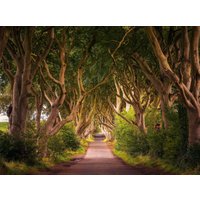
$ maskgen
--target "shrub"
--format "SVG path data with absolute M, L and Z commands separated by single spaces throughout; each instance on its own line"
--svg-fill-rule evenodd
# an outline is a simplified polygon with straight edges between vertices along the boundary
M 183 157 L 181 160 L 181 162 L 179 164 L 180 167 L 195 167 L 200 164 L 200 144 L 195 144 L 191 146 L 190 146 L 187 151 L 187 152 Z
M 172 162 L 176 162 L 178 157 L 179 158 L 182 155 L 181 150 L 181 145 L 182 145 L 181 141 L 181 137 L 179 133 L 180 132 L 174 131 L 176 130 L 172 130 L 168 129 L 170 130 L 164 131 L 166 132 L 165 135 L 166 135 L 163 149 L 164 149 L 164 153 L 163 158 Z
M 187 152 L 188 136 L 188 120 L 187 111 L 185 107 L 182 106 L 184 105 L 178 104 L 178 112 L 179 122 L 180 130 L 180 134 L 182 138 L 182 142 L 181 149 L 182 154 L 185 154 Z
M 164 131 L 163 130 L 157 131 L 152 130 L 150 131 L 149 131 L 147 135 L 147 139 L 149 146 L 149 151 L 150 155 L 153 155 L 151 156 L 162 158 L 164 153 L 164 146 L 166 135 Z
M 62 139 L 62 135 L 59 134 L 54 136 L 50 138 L 49 137 L 48 144 L 48 148 L 52 157 L 56 157 L 58 155 L 63 153 L 65 149 L 64 143 Z
M 157 124 L 161 124 L 162 119 L 161 116 L 161 111 L 159 109 L 150 107 L 146 110 L 145 122 L 146 120 L 146 125 L 148 128 L 148 130 L 154 130 L 155 125 Z
M 75 131 L 73 127 L 69 125 L 67 126 L 65 126 L 61 129 L 59 134 L 61 134 L 65 149 L 73 150 L 73 151 L 77 150 L 80 146 L 80 142 L 76 134 L 75 135 Z
M 7 161 L 20 161 L 25 162 L 31 164 L 35 162 L 37 157 L 36 142 L 37 141 L 31 138 L 27 138 L 26 136 L 22 139 L 17 139 L 10 135 L 2 133 L 0 133 L 0 156 L 6 160 Z
M 75 133 L 74 126 L 73 128 L 72 124 L 67 124 L 69 125 L 66 125 L 59 131 L 57 135 L 55 135 L 50 138 L 49 139 L 48 144 L 48 148 L 50 152 L 51 156 L 55 157 L 62 153 L 66 150 L 73 150 L 73 151 L 77 150 L 80 146 L 80 142 L 78 138 Z
M 169 124 L 169 128 L 166 130 L 164 130 L 166 137 L 165 136 L 164 147 L 164 153 L 163 158 L 170 161 L 171 162 L 176 162 L 179 157 L 183 154 L 182 150 L 183 142 L 183 137 L 180 133 L 180 125 L 178 113 L 177 107 L 175 105 L 175 107 L 168 110 L 167 111 L 167 116 Z
M 174 107 L 169 109 L 166 114 L 168 120 L 169 126 L 167 130 L 163 129 L 156 131 L 154 127 L 156 123 L 160 123 L 161 117 L 160 111 L 156 109 L 148 108 L 146 116 L 146 123 L 148 127 L 148 131 L 147 135 L 141 134 L 136 126 L 132 126 L 118 116 L 115 117 L 115 121 L 116 127 L 114 132 L 116 139 L 116 150 L 124 151 L 130 154 L 145 154 L 150 153 L 150 155 L 155 157 L 162 158 L 174 164 L 178 163 L 185 153 L 187 148 L 187 129 L 187 124 L 185 123 L 187 120 L 187 116 L 182 114 L 185 114 L 185 109 L 179 105 L 175 105 Z M 134 119 L 134 112 L 135 111 L 131 110 L 128 112 L 123 111 L 121 114 L 125 116 L 126 118 L 130 119 Z M 192 160 L 193 156 L 189 156 L 191 153 L 187 155 Z
M 115 148 L 118 150 L 127 152 L 128 153 L 133 155 L 140 154 L 144 154 L 148 153 L 148 149 L 149 149 L 146 137 L 143 133 L 140 132 L 138 128 L 133 126 L 133 125 L 128 124 L 127 122 L 120 118 L 121 117 L 116 116 L 116 125 L 117 125 L 114 131 L 114 133 L 116 140 L 116 144 Z M 132 110 L 131 110 L 127 113 L 124 111 L 122 114 L 126 115 L 127 118 L 133 117 L 134 114 Z

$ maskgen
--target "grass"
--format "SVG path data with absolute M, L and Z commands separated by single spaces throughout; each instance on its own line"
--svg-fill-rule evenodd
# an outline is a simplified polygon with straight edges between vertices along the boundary
M 15 162 L 11 161 L 13 162 L 5 162 L 5 165 L 7 169 L 6 174 L 11 175 L 20 175 L 33 174 L 37 172 L 37 170 L 36 166 L 30 166 L 24 163 L 19 162 Z
M 121 151 L 115 150 L 114 148 L 113 152 L 116 156 L 120 157 L 124 162 L 132 166 L 143 165 L 141 166 L 150 167 L 157 167 L 162 170 L 169 173 L 176 174 L 180 174 L 181 172 L 181 170 L 162 160 L 153 158 L 151 156 L 147 155 L 143 155 L 133 156 L 128 154 L 128 153 Z
M 56 164 L 64 162 L 69 162 L 74 156 L 84 154 L 87 150 L 88 144 L 88 140 L 81 140 L 81 143 L 80 148 L 75 151 L 66 150 L 62 155 L 58 155 L 57 157 L 53 158 L 45 158 L 41 161 L 31 166 L 25 163 L 21 162 L 12 162 L 14 161 L 7 162 L 3 160 L 0 160 L 0 174 L 15 175 L 37 174 L 39 174 L 40 170 L 52 167 Z
M 143 155 L 133 156 L 128 154 L 128 153 L 114 149 L 113 148 L 113 153 L 117 156 L 121 158 L 124 162 L 132 166 L 143 165 L 141 166 L 152 167 L 157 167 L 160 169 L 164 170 L 164 171 L 172 174 L 183 175 L 200 175 L 200 166 L 198 166 L 194 168 L 186 168 L 188 169 L 179 168 L 171 164 L 164 160 L 156 158 L 154 158 L 148 155 Z
M 88 143 L 91 142 L 95 141 L 94 140 L 94 137 L 92 135 L 88 135 L 90 136 L 85 139 L 82 139 L 82 143 L 84 141 Z
M 0 122 L 0 131 L 7 132 L 8 130 L 8 122 Z

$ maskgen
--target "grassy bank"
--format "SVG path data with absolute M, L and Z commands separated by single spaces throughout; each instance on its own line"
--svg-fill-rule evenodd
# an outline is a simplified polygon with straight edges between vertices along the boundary
M 144 155 L 132 156 L 130 155 L 125 152 L 114 150 L 113 149 L 114 154 L 120 158 L 126 163 L 132 166 L 136 166 L 140 165 L 142 166 L 154 168 L 158 168 L 166 172 L 167 173 L 176 174 L 180 174 L 181 172 L 180 170 L 169 164 L 159 159 L 154 159 L 151 157 L 147 155 L 143 156 Z
M 126 153 L 127 152 L 120 151 L 113 149 L 113 153 L 118 157 L 120 158 L 126 163 L 132 166 L 142 166 L 154 168 L 158 168 L 170 174 L 183 175 L 199 175 L 200 173 L 200 166 L 198 166 L 195 168 L 191 168 L 185 169 L 179 168 L 163 160 L 155 158 L 150 157 L 152 156 L 147 155 L 143 156 L 144 155 L 133 156 Z
M 71 151 L 67 150 L 61 155 L 58 156 L 54 158 L 46 158 L 33 165 L 29 165 L 25 163 L 19 162 L 13 162 L 15 161 L 8 162 L 1 160 L 0 161 L 0 174 L 13 175 L 18 175 L 35 174 L 39 174 L 39 171 L 47 168 L 52 167 L 56 164 L 58 164 L 64 162 L 69 162 L 74 156 L 81 155 L 85 154 L 87 150 L 89 141 L 87 140 L 81 140 L 81 144 L 80 148 L 75 151 Z
M 6 122 L 0 122 L 0 131 L 7 132 L 8 130 L 8 123 Z

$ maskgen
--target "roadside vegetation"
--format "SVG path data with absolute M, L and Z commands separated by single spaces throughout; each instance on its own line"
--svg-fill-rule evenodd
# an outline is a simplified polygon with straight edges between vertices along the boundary
M 65 126 L 60 130 L 58 134 L 48 139 L 47 154 L 42 159 L 38 152 L 39 147 L 37 143 L 36 137 L 32 137 L 33 134 L 30 134 L 31 130 L 23 140 L 17 141 L 10 136 L 5 132 L 0 131 L 0 158 L 1 156 L 0 165 L 0 174 L 38 174 L 42 170 L 46 169 L 55 165 L 56 164 L 64 162 L 69 162 L 74 156 L 81 155 L 85 154 L 88 146 L 88 142 L 92 141 L 92 138 L 86 139 L 81 139 L 75 135 L 74 128 L 73 124 L 68 124 L 70 125 Z
M 156 122 L 157 120 L 161 120 L 161 116 L 154 112 L 156 111 L 150 109 L 147 115 L 147 126 L 149 130 L 147 134 L 141 133 L 137 128 L 132 126 L 120 117 L 116 115 L 116 126 L 113 133 L 115 135 L 115 139 L 112 143 L 113 149 L 114 154 L 119 157 L 127 163 L 133 166 L 138 166 L 157 167 L 170 174 L 200 174 L 200 146 L 198 145 L 192 146 L 194 147 L 187 148 L 187 129 L 182 129 L 180 125 L 181 124 L 180 120 L 183 120 L 183 117 L 179 118 L 178 112 L 182 112 L 182 109 L 175 109 L 167 113 L 167 117 L 171 127 L 167 130 L 161 128 L 158 130 L 153 126 L 152 120 Z M 123 111 L 121 114 L 125 117 L 134 119 L 135 114 L 132 109 L 127 112 Z

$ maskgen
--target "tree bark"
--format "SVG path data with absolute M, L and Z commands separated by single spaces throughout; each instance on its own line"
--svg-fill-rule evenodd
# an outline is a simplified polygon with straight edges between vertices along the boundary
M 6 47 L 7 43 L 10 33 L 10 29 L 7 27 L 0 27 L 0 61 L 3 55 L 4 50 Z
M 196 143 L 199 143 L 200 135 L 200 104 L 199 100 L 200 78 L 200 72 L 199 55 L 199 51 L 200 27 L 195 27 L 193 28 L 192 43 L 191 52 L 192 52 L 191 56 L 192 70 L 193 74 L 191 76 L 190 71 L 190 69 L 188 72 L 188 67 L 185 67 L 184 70 L 187 75 L 187 80 L 183 82 L 182 83 L 181 77 L 180 77 L 174 72 L 162 50 L 154 31 L 153 27 L 149 27 L 148 29 L 147 27 L 147 33 L 149 37 L 149 40 L 156 56 L 166 76 L 172 81 L 173 81 L 179 90 L 180 93 L 184 104 L 185 104 L 187 110 L 188 116 L 189 136 L 188 141 L 189 145 L 192 145 Z M 186 60 L 188 58 L 189 50 L 189 45 L 188 43 L 185 47 L 184 55 Z M 191 89 L 188 88 L 190 84 L 190 76 L 192 79 Z M 187 37 L 185 40 L 186 41 Z
M 145 113 L 137 109 L 135 109 L 136 113 L 136 123 L 139 129 L 142 133 L 147 134 L 147 130 L 145 122 Z
M 166 115 L 166 111 L 167 107 L 166 104 L 165 104 L 163 99 L 162 98 L 161 96 L 160 107 L 161 105 L 161 110 L 162 114 L 161 112 L 162 116 L 162 119 L 164 126 L 165 129 L 168 129 L 169 125 L 169 123 Z
M 14 78 L 14 82 L 12 100 L 13 107 L 12 114 L 12 123 L 10 126 L 10 134 L 13 135 L 18 138 L 20 137 L 20 134 L 25 132 L 26 124 L 26 118 L 28 110 L 28 94 L 30 94 L 31 84 L 30 78 L 31 70 L 31 55 L 32 41 L 32 37 L 33 29 L 31 28 L 27 28 L 25 33 L 24 44 L 24 55 L 21 55 L 21 57 L 16 59 L 17 70 L 16 74 Z M 14 57 L 17 55 L 13 55 Z
M 200 141 L 200 122 L 198 113 L 193 110 L 187 110 L 188 118 L 189 135 L 188 141 L 189 143 L 189 145 L 194 145 L 192 144 L 199 143 Z
M 33 36 L 35 29 L 34 27 L 27 27 L 22 30 L 18 27 L 14 27 L 10 30 L 12 30 L 12 38 L 8 42 L 7 47 L 6 47 L 8 51 L 16 66 L 16 71 L 13 77 L 12 105 L 13 109 L 11 115 L 12 118 L 9 131 L 10 134 L 18 138 L 20 137 L 20 134 L 25 132 L 26 126 L 26 122 L 28 110 L 28 99 L 32 92 L 32 82 L 39 66 L 43 60 L 47 55 L 50 49 L 53 40 L 52 36 L 49 43 L 42 54 L 37 56 L 36 62 L 32 58 L 32 42 Z

